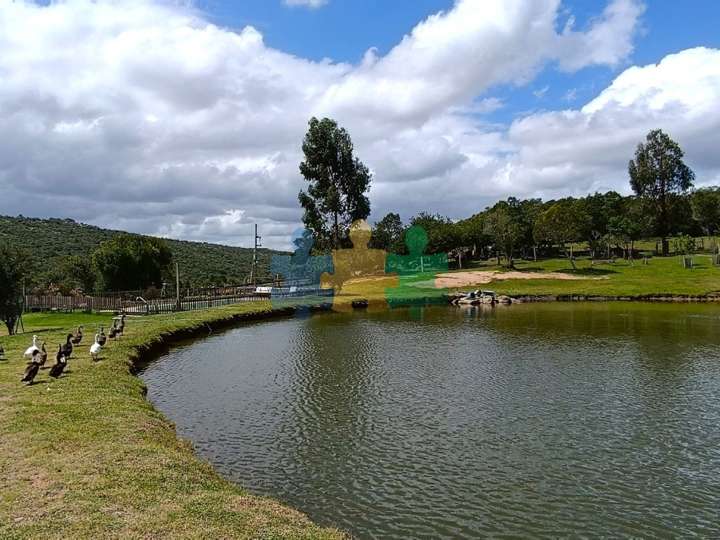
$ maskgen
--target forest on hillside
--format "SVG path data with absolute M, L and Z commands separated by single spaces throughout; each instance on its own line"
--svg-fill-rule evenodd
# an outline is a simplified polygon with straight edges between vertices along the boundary
M 64 279 L 63 270 L 70 257 L 88 257 L 103 243 L 125 233 L 80 223 L 70 219 L 39 219 L 20 216 L 16 217 L 0 216 L 0 242 L 4 241 L 23 249 L 29 256 L 28 287 L 46 287 L 50 284 L 58 284 Z M 165 242 L 172 253 L 172 261 L 179 263 L 182 287 L 195 287 L 243 284 L 250 274 L 252 262 L 252 249 L 205 243 L 166 239 Z M 274 250 L 258 249 L 259 276 L 269 276 L 270 261 Z

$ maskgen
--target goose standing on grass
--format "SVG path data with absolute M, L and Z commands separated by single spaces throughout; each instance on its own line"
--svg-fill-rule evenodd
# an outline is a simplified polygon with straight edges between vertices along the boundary
M 75 334 L 72 338 L 71 340 L 74 345 L 78 345 L 81 343 L 83 336 L 83 326 L 79 326 L 76 333 Z
M 59 351 L 56 359 L 56 363 L 51 367 L 49 374 L 52 377 L 57 379 L 61 376 L 67 364 L 67 360 L 65 356 Z
M 37 346 L 37 342 L 38 336 L 34 334 L 32 345 L 25 351 L 24 356 L 30 358 L 32 357 L 35 351 L 39 351 L 39 349 Z
M 115 321 L 113 321 L 113 325 L 111 327 L 109 331 L 108 337 L 111 339 L 113 339 L 117 336 L 118 330 L 115 324 Z
M 91 346 L 90 351 L 91 356 L 94 362 L 98 360 L 98 356 L 100 353 L 102 349 L 102 347 L 99 342 L 100 336 L 101 335 L 97 334 L 95 336 L 95 341 L 93 345 Z
M 20 380 L 28 385 L 32 384 L 40 368 L 41 352 L 38 350 L 32 354 L 32 360 L 28 363 L 23 378 Z
M 41 348 L 39 354 L 39 366 L 42 367 L 44 366 L 47 360 L 48 354 L 46 349 L 46 345 L 44 340 L 41 344 Z
M 73 336 L 71 333 L 67 335 L 67 339 L 65 344 L 61 346 L 61 351 L 64 356 L 68 359 L 72 356 L 73 348 L 72 340 Z
M 97 340 L 101 347 L 105 345 L 107 341 L 107 337 L 104 332 L 104 326 L 101 326 L 100 329 L 99 335 L 99 339 Z

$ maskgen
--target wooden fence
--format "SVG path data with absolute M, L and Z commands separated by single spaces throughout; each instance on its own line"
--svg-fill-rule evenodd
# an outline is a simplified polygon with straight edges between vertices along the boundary
M 267 300 L 270 295 L 256 293 L 256 287 L 227 287 L 211 289 L 197 289 L 182 291 L 179 300 L 176 295 L 151 298 L 145 298 L 139 294 L 129 293 L 111 293 L 104 296 L 25 295 L 25 311 L 60 311 L 64 312 L 83 311 L 91 312 L 106 311 L 145 314 L 153 314 L 202 309 L 250 301 Z
M 188 311 L 261 300 L 268 300 L 271 295 L 267 292 L 259 292 L 258 287 L 244 285 L 242 286 L 206 288 L 182 290 L 179 298 L 174 294 L 167 294 L 157 297 L 149 298 L 148 291 L 129 291 L 110 293 L 106 296 L 87 296 L 25 295 L 25 311 L 107 311 L 144 314 L 171 313 L 175 311 Z M 278 282 L 265 284 L 267 288 L 272 287 L 272 297 L 283 297 L 313 294 L 320 295 L 328 292 L 287 284 L 283 287 L 277 287 Z

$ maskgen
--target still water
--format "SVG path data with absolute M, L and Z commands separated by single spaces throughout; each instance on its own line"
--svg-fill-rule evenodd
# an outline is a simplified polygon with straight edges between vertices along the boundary
M 290 318 L 248 325 L 176 348 L 143 369 L 151 400 L 223 475 L 259 494 L 271 495 L 303 511 L 320 524 L 337 526 L 360 538 L 450 538 L 498 535 L 555 537 L 565 535 L 679 536 L 720 534 L 720 305 L 582 304 L 557 303 L 489 308 L 404 308 L 378 314 L 320 314 L 307 318 Z

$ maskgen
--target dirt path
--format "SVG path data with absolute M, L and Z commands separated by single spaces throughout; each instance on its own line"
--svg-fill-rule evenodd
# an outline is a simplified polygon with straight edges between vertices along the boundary
M 527 272 L 511 271 L 507 272 L 491 271 L 466 271 L 460 272 L 438 274 L 436 278 L 436 286 L 440 288 L 454 288 L 465 287 L 470 285 L 485 284 L 495 281 L 502 280 L 527 280 L 542 279 L 565 280 L 576 280 L 599 279 L 585 276 L 577 276 L 565 273 L 531 272 Z

